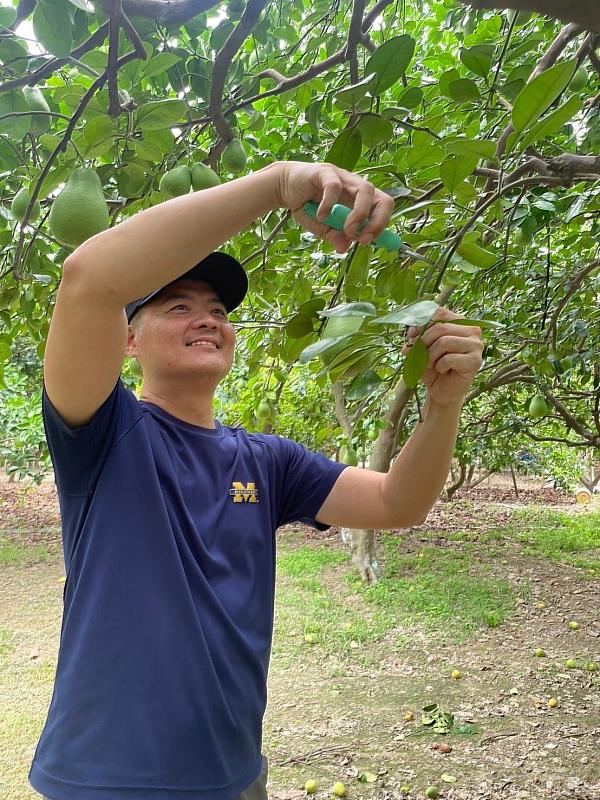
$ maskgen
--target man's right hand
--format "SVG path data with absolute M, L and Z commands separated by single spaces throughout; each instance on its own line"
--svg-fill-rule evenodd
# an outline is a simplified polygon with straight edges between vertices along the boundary
M 386 227 L 395 205 L 391 197 L 358 175 L 328 163 L 311 163 L 291 161 L 275 162 L 277 179 L 276 196 L 280 207 L 291 209 L 294 217 L 303 227 L 334 246 L 338 252 L 346 252 L 353 241 L 357 240 L 362 244 L 367 244 L 382 233 Z M 336 202 L 345 205 L 352 209 L 346 220 L 343 231 L 337 231 L 319 221 L 326 218 Z M 320 202 L 316 221 L 308 216 L 302 208 L 306 201 Z M 358 227 L 368 218 L 370 221 L 358 236 Z

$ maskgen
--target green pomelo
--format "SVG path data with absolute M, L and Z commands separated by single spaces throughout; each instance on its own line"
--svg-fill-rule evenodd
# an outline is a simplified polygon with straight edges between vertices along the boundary
M 22 221 L 24 217 L 27 206 L 29 202 L 29 193 L 27 188 L 23 187 L 18 191 L 13 200 L 11 206 L 11 211 L 15 219 Z M 34 221 L 41 215 L 41 208 L 40 204 L 36 199 L 29 217 L 29 223 Z
M 548 408 L 544 396 L 540 394 L 536 394 L 532 399 L 529 406 L 528 412 L 531 419 L 537 419 L 542 417 L 548 413 Z
M 100 178 L 94 170 L 87 168 L 77 168 L 72 173 L 63 189 L 53 202 L 49 217 L 49 224 L 52 235 L 65 247 L 73 249 L 91 237 L 108 228 L 110 223 L 109 210 L 103 192 Z
M 28 86 L 23 86 L 22 91 L 28 108 L 33 111 L 40 111 L 51 112 L 48 104 L 39 88 Z M 47 132 L 51 125 L 51 116 L 34 115 L 31 119 L 30 131 L 35 134 L 42 134 Z
M 237 173 L 245 170 L 247 163 L 247 154 L 240 140 L 235 139 L 227 144 L 221 156 L 223 168 L 228 172 Z
M 339 457 L 340 462 L 346 464 L 353 466 L 358 466 L 359 461 L 358 456 L 355 450 L 350 446 L 342 446 L 340 450 Z
M 271 415 L 271 409 L 269 403 L 265 399 L 261 399 L 258 405 L 255 410 L 255 416 L 260 420 L 264 420 L 268 419 Z
M 213 187 L 221 184 L 220 178 L 215 171 L 208 166 L 202 163 L 194 163 L 191 169 L 191 181 L 193 190 L 197 191 Z
M 375 441 L 378 439 L 379 433 L 378 429 L 376 428 L 369 428 L 367 431 L 367 439 L 370 441 Z
M 166 199 L 169 199 L 189 193 L 191 186 L 191 171 L 187 165 L 181 165 L 166 172 L 162 177 L 159 183 L 159 190 Z

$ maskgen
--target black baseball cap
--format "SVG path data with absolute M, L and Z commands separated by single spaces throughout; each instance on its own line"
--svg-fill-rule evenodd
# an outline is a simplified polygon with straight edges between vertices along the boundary
M 248 277 L 240 262 L 231 256 L 223 252 L 215 251 L 201 261 L 185 273 L 174 280 L 187 279 L 194 279 L 205 282 L 215 290 L 228 312 L 230 312 L 240 305 L 246 295 L 248 287 Z M 129 323 L 139 309 L 159 294 L 166 286 L 155 291 L 126 305 L 127 319 Z

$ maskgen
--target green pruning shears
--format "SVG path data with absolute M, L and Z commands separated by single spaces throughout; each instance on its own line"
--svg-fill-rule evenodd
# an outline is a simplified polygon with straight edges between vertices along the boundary
M 397 251 L 409 256 L 415 260 L 428 261 L 427 258 L 412 250 L 407 247 L 400 236 L 390 229 L 385 229 L 371 244 L 393 252 Z M 334 204 L 330 213 L 322 222 L 338 231 L 343 231 L 345 222 L 352 209 L 342 204 Z M 303 205 L 303 210 L 313 219 L 317 220 L 317 211 L 320 204 L 310 200 Z M 368 220 L 359 226 L 359 232 L 367 224 Z

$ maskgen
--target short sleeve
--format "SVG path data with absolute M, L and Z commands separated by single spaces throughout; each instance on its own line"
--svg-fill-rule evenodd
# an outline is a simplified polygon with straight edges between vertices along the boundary
M 279 445 L 281 464 L 278 526 L 297 521 L 303 522 L 321 530 L 326 530 L 331 526 L 316 521 L 315 517 L 327 498 L 339 476 L 348 465 L 332 461 L 321 454 L 316 453 L 293 441 L 282 437 L 276 437 Z
M 120 376 L 117 383 L 109 396 L 96 412 L 93 418 L 84 426 L 72 428 L 66 423 L 52 404 L 46 392 L 45 383 L 42 392 L 42 414 L 47 443 L 54 469 L 56 486 L 60 494 L 75 496 L 87 496 L 92 494 L 103 466 L 112 446 L 142 416 L 139 404 L 134 394 L 124 386 Z

